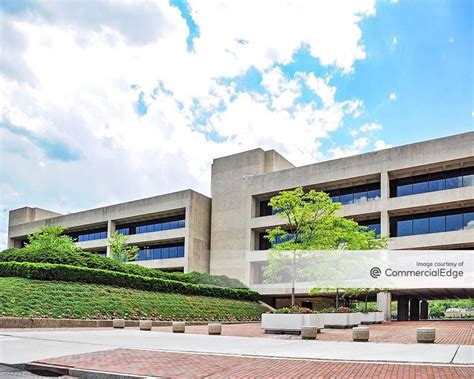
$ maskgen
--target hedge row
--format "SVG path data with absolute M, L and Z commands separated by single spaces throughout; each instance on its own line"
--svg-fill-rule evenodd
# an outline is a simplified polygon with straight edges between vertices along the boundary
M 19 262 L 42 263 L 61 264 L 114 271 L 130 274 L 155 278 L 173 280 L 195 284 L 205 284 L 224 287 L 237 288 L 246 288 L 244 284 L 238 280 L 227 277 L 222 275 L 218 276 L 195 272 L 185 273 L 177 273 L 165 272 L 132 264 L 126 264 L 115 261 L 109 258 L 85 251 L 71 252 L 30 252 L 23 249 L 8 249 L 0 253 L 0 262 Z
M 110 285 L 141 290 L 176 293 L 188 295 L 196 295 L 225 298 L 241 300 L 254 301 L 258 300 L 258 293 L 250 290 L 221 287 L 209 285 L 192 284 L 171 280 L 147 277 L 119 272 L 100 269 L 94 269 L 61 264 L 18 262 L 0 262 L 0 277 L 18 277 L 41 280 L 48 280 Z

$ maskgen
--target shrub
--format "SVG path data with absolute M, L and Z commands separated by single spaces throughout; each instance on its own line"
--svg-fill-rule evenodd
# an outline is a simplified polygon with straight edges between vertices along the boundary
M 226 276 L 215 276 L 203 273 L 192 272 L 188 273 L 169 273 L 154 269 L 147 268 L 133 264 L 127 264 L 121 263 L 100 255 L 84 251 L 67 252 L 55 251 L 28 251 L 24 249 L 8 249 L 0 253 L 0 262 L 22 262 L 41 263 L 62 264 L 121 272 L 131 274 L 142 276 L 180 281 L 195 284 L 206 284 L 224 287 L 239 288 L 247 288 L 244 284 L 236 279 L 229 278 Z
M 20 262 L 0 262 L 0 276 L 7 277 L 19 277 L 31 279 L 103 284 L 150 291 L 180 293 L 181 294 L 207 296 L 227 298 L 241 300 L 256 301 L 259 297 L 258 293 L 250 290 L 220 287 L 209 285 L 194 284 L 159 278 L 154 278 L 119 272 L 60 264 Z
M 272 313 L 281 314 L 303 314 L 316 313 L 318 312 L 314 312 L 309 308 L 297 306 L 294 306 L 290 307 L 283 307 L 279 309 Z
M 340 306 L 342 307 L 334 308 L 336 307 L 325 308 L 320 311 L 320 313 L 351 313 L 353 312 L 351 308 Z
M 353 309 L 354 312 L 360 312 L 364 313 L 371 312 L 377 312 L 379 311 L 376 304 L 372 303 L 367 303 L 367 309 L 365 304 L 358 303 Z

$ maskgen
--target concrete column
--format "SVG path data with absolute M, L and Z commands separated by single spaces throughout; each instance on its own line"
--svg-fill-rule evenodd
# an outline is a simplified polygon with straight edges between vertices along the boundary
M 402 296 L 398 298 L 397 315 L 397 320 L 400 321 L 407 321 L 408 319 L 409 312 L 408 311 L 408 299 L 406 296 Z
M 429 305 L 427 301 L 426 300 L 422 300 L 424 301 L 421 301 L 420 312 L 420 319 L 423 320 L 427 320 L 429 317 Z
M 388 207 L 388 200 L 390 195 L 389 176 L 387 171 L 382 171 L 380 175 L 381 195 L 380 204 L 381 202 L 381 208 L 380 206 L 381 212 L 380 216 L 381 218 L 380 222 L 381 228 L 381 236 L 389 236 L 389 217 L 387 209 Z
M 389 292 L 380 292 L 378 293 L 377 294 L 377 308 L 384 313 L 384 321 L 390 321 L 391 319 L 391 293 Z
M 413 321 L 418 321 L 420 318 L 420 302 L 418 298 L 411 298 L 410 301 L 410 320 Z
M 107 227 L 107 238 L 110 239 L 112 235 L 116 231 L 115 222 L 111 220 L 108 220 Z M 107 241 L 106 256 L 109 257 L 111 256 L 111 249 L 109 244 Z

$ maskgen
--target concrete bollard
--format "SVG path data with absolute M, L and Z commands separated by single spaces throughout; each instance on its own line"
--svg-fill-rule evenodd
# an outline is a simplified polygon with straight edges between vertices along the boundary
M 363 326 L 360 326 L 352 328 L 352 335 L 353 341 L 366 342 L 369 340 L 369 327 Z
M 139 329 L 142 330 L 146 330 L 148 331 L 152 329 L 152 321 L 150 320 L 140 320 L 139 325 Z
M 113 328 L 125 328 L 125 320 L 123 319 L 113 319 Z
M 208 323 L 208 334 L 211 335 L 220 335 L 222 331 L 222 324 L 219 322 L 211 322 L 213 323 Z
M 419 327 L 421 328 L 417 328 L 417 342 L 420 343 L 434 343 L 436 336 L 435 328 L 433 327 Z
M 185 322 L 183 321 L 176 321 L 172 322 L 172 332 L 175 333 L 184 333 L 185 331 Z
M 301 329 L 301 338 L 305 340 L 314 340 L 317 338 L 317 334 L 318 328 L 317 326 L 302 326 Z

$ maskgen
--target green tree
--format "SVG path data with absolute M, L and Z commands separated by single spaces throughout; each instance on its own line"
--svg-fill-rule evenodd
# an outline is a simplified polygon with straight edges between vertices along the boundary
M 306 192 L 300 187 L 292 190 L 282 192 L 270 199 L 269 204 L 276 213 L 285 220 L 285 226 L 268 229 L 266 238 L 272 243 L 272 248 L 268 255 L 268 264 L 264 269 L 264 276 L 266 280 L 282 279 L 290 264 L 292 268 L 291 280 L 292 284 L 292 292 L 291 301 L 294 306 L 296 276 L 305 278 L 305 272 L 311 269 L 305 254 L 297 254 L 296 251 L 311 250 L 363 250 L 382 249 L 386 247 L 386 238 L 377 238 L 374 232 L 360 225 L 353 220 L 339 216 L 335 213 L 342 208 L 342 204 L 333 202 L 327 193 L 313 190 Z
M 64 234 L 65 229 L 61 226 L 44 226 L 28 236 L 28 241 L 24 248 L 27 252 L 39 254 L 43 253 L 47 253 L 51 254 L 58 253 L 78 252 L 80 250 L 69 236 Z
M 128 245 L 128 237 L 117 232 L 114 232 L 108 241 L 111 249 L 111 258 L 116 261 L 121 262 L 126 262 L 135 260 L 137 258 L 137 254 L 139 247 L 132 245 Z

